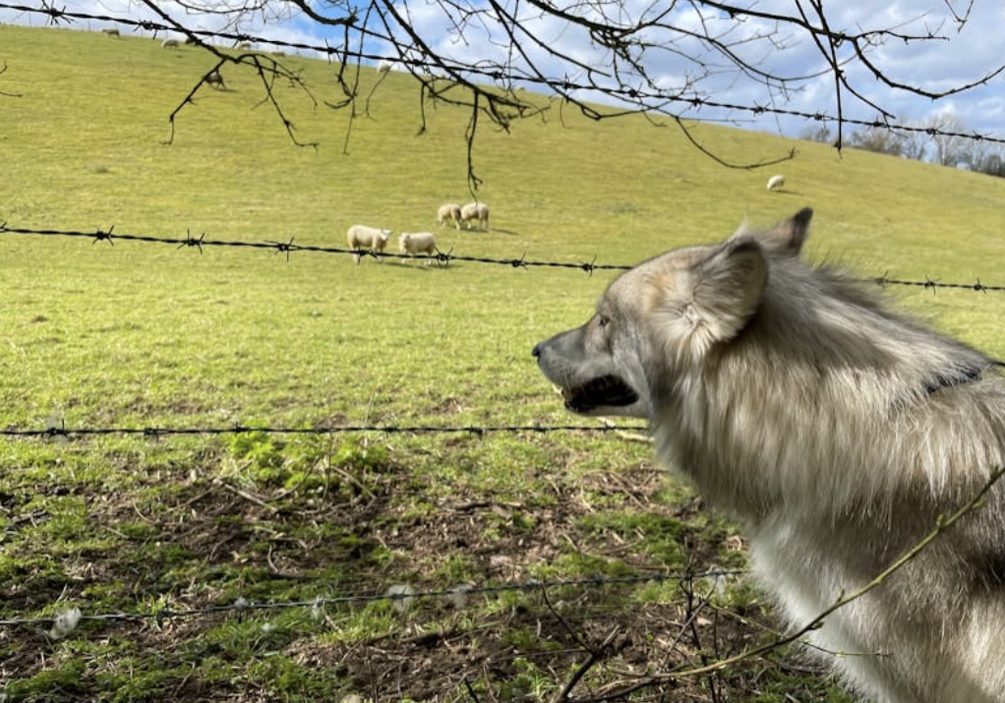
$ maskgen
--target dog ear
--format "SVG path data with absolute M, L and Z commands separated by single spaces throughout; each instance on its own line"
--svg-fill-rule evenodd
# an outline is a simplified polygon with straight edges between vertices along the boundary
M 713 345 L 733 338 L 740 332 L 758 308 L 768 274 L 768 260 L 760 243 L 753 237 L 731 238 L 708 254 L 694 253 L 690 261 L 676 260 L 665 268 L 649 275 L 644 310 L 661 347 L 682 361 L 696 362 L 701 360 Z
M 804 208 L 790 218 L 782 221 L 767 230 L 761 231 L 750 231 L 745 224 L 741 226 L 729 241 L 752 237 L 756 238 L 765 249 L 783 255 L 797 256 L 800 252 L 808 237 L 809 225 L 813 215 L 812 209 Z
M 729 340 L 739 333 L 758 308 L 768 275 L 768 265 L 763 248 L 758 240 L 751 238 L 743 238 L 727 241 L 712 256 L 696 265 L 692 273 L 693 286 L 692 301 L 688 315 L 696 332 L 700 332 L 706 345 Z

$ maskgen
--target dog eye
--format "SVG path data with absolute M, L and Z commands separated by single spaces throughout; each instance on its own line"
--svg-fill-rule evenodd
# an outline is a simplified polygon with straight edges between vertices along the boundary
M 598 314 L 597 318 L 599 327 L 604 327 L 609 323 L 609 318 L 602 315 Z

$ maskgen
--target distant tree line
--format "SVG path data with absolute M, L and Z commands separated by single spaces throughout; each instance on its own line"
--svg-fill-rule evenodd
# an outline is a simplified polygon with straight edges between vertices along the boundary
M 1005 144 L 983 141 L 962 134 L 967 130 L 964 120 L 958 116 L 933 116 L 925 120 L 911 124 L 912 131 L 904 131 L 888 126 L 873 126 L 853 132 L 846 138 L 845 145 L 854 148 L 953 167 L 1005 178 Z M 833 143 L 837 137 L 827 125 L 807 129 L 801 134 L 802 138 L 825 143 Z

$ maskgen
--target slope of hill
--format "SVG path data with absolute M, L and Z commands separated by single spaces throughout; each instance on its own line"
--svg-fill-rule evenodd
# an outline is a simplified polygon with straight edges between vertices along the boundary
M 280 57 L 311 88 L 311 95 L 281 80 L 274 91 L 301 140 L 319 143 L 318 149 L 293 147 L 251 67 L 224 66 L 225 92 L 204 87 L 178 115 L 174 144 L 163 145 L 170 133 L 168 117 L 215 59 L 192 46 L 167 51 L 151 38 L 8 26 L 0 28 L 8 71 L 2 80 L 6 90 L 23 96 L 3 99 L 6 180 L 3 215 L 10 221 L 53 226 L 111 223 L 137 230 L 205 229 L 222 236 L 244 238 L 287 230 L 314 241 L 337 237 L 356 220 L 383 220 L 408 231 L 428 227 L 439 201 L 469 199 L 466 183 L 465 111 L 447 106 L 426 106 L 426 129 L 420 136 L 419 90 L 410 76 L 392 72 L 377 86 L 374 72 L 363 69 L 356 106 L 337 110 L 326 105 L 342 98 L 333 81 L 335 68 L 320 60 Z M 553 103 L 540 117 L 514 123 L 510 134 L 490 129 L 484 121 L 474 149 L 475 170 L 486 182 L 478 197 L 492 204 L 498 228 L 511 231 L 508 248 L 568 256 L 585 251 L 608 258 L 603 245 L 616 235 L 620 264 L 679 242 L 722 235 L 743 219 L 766 222 L 809 204 L 818 211 L 819 248 L 878 259 L 899 272 L 911 262 L 922 270 L 902 273 L 942 275 L 945 265 L 979 269 L 997 245 L 1005 183 L 997 179 L 851 150 L 840 154 L 823 145 L 715 126 L 694 126 L 695 136 L 726 160 L 743 165 L 778 158 L 795 149 L 795 159 L 767 170 L 725 169 L 691 147 L 671 122 L 656 127 L 639 116 L 596 123 Z M 774 170 L 786 174 L 788 186 L 781 194 L 767 193 L 763 185 Z

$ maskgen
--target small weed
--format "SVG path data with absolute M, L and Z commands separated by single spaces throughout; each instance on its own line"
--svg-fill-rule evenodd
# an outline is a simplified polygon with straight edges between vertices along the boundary
M 547 564 L 536 565 L 531 568 L 531 572 L 534 578 L 542 581 L 617 578 L 635 575 L 634 569 L 618 558 L 587 554 L 576 551 L 562 554 Z
M 358 471 L 381 471 L 387 469 L 389 462 L 388 450 L 383 446 L 375 443 L 371 443 L 359 438 L 347 438 L 339 446 L 332 456 L 331 462 L 333 466 L 337 466 L 344 469 Z
M 356 644 L 385 636 L 397 630 L 400 625 L 401 615 L 395 609 L 390 600 L 380 600 L 366 604 L 360 608 L 349 608 L 334 616 L 338 624 L 336 628 L 320 635 L 325 642 L 347 645 Z
M 451 554 L 439 565 L 432 575 L 436 581 L 452 584 L 480 581 L 482 576 L 479 568 L 470 556 L 462 554 Z
M 64 696 L 86 695 L 86 683 L 84 679 L 87 666 L 82 658 L 67 656 L 50 657 L 47 667 L 26 678 L 9 680 L 4 691 L 7 698 L 12 701 L 29 701 L 33 703 L 46 703 L 65 700 Z
M 248 678 L 274 698 L 292 703 L 312 703 L 325 700 L 337 700 L 347 683 L 331 670 L 318 670 L 295 660 L 284 654 L 277 652 L 252 661 L 248 668 Z
M 556 688 L 556 683 L 554 677 L 530 660 L 518 656 L 514 661 L 513 665 L 517 673 L 508 681 L 502 684 L 498 693 L 500 701 L 515 701 L 528 698 L 535 700 L 546 700 L 548 693 Z
M 285 469 L 281 443 L 275 436 L 258 430 L 235 434 L 230 442 L 230 453 L 235 460 L 241 463 L 242 467 L 253 480 L 260 483 L 282 486 L 289 478 L 289 471 Z
M 528 654 L 551 651 L 557 651 L 563 649 L 564 645 L 560 642 L 545 638 L 536 628 L 527 626 L 518 626 L 508 630 L 502 639 L 502 643 L 513 648 L 521 654 Z
M 687 561 L 682 548 L 682 542 L 688 528 L 679 520 L 662 514 L 650 512 L 623 512 L 609 511 L 583 517 L 582 522 L 583 529 L 588 533 L 600 538 L 606 539 L 605 535 L 612 534 L 620 540 L 636 544 L 633 551 L 646 553 L 655 559 L 657 563 L 670 568 L 678 568 Z

